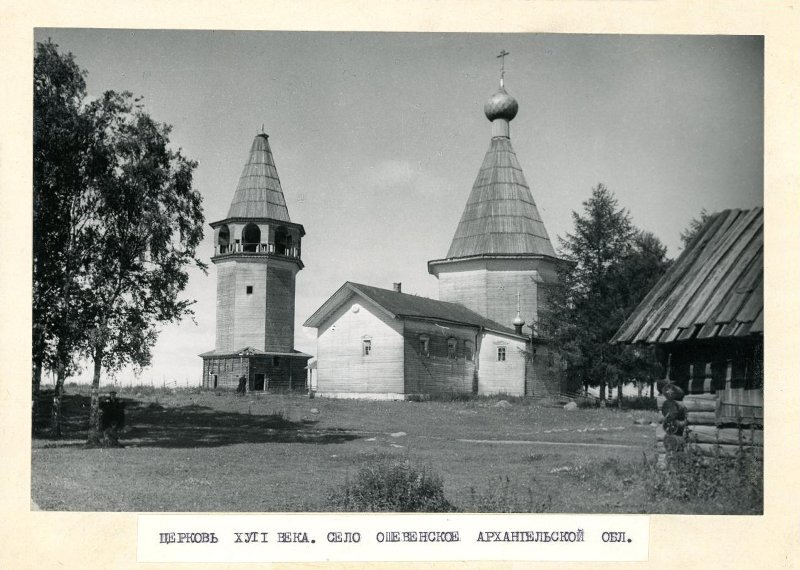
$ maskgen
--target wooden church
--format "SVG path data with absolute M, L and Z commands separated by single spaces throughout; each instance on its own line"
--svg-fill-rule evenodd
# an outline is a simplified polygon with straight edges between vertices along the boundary
M 505 90 L 501 74 L 500 87 L 485 104 L 484 112 L 491 125 L 491 142 L 459 222 L 446 258 L 429 261 L 427 271 L 438 278 L 440 301 L 402 293 L 399 286 L 392 290 L 347 282 L 303 324 L 318 329 L 316 384 L 320 396 L 342 397 L 401 398 L 416 394 L 459 393 L 526 395 L 547 395 L 557 390 L 556 363 L 548 353 L 547 344 L 537 334 L 538 315 L 547 283 L 555 279 L 557 258 L 510 140 L 510 123 L 518 112 L 518 102 Z
M 217 266 L 216 343 L 214 350 L 201 354 L 203 361 L 203 388 L 237 388 L 243 376 L 248 390 L 303 390 L 305 386 L 305 368 L 310 355 L 294 350 L 295 283 L 296 275 L 303 267 L 301 259 L 301 241 L 305 233 L 304 226 L 291 222 L 266 133 L 260 133 L 255 137 L 226 217 L 210 224 L 214 231 L 214 254 L 211 260 Z

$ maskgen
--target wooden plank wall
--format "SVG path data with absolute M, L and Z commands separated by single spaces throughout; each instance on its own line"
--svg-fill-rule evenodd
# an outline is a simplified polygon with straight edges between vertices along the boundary
M 282 267 L 271 261 L 266 272 L 266 289 L 264 329 L 264 351 L 289 352 L 294 348 L 295 282 L 295 270 L 291 264 L 286 264 Z
M 236 287 L 236 274 L 235 265 L 232 261 L 217 262 L 217 284 L 216 307 L 216 342 L 215 346 L 217 350 L 234 350 L 234 343 L 233 334 L 235 325 L 233 308 L 235 303 Z
M 477 329 L 463 326 L 449 325 L 444 328 L 433 323 L 408 319 L 404 323 L 405 394 L 472 393 L 474 380 L 477 339 Z M 447 340 L 451 338 L 456 339 L 456 351 L 455 358 L 449 357 Z M 421 350 L 420 335 L 426 335 L 429 339 L 429 347 L 428 354 L 423 354 Z M 472 357 L 468 357 L 465 342 L 472 342 Z
M 212 373 L 217 375 L 217 388 L 223 389 L 236 388 L 238 385 L 238 380 L 246 368 L 246 364 L 237 357 L 225 357 L 221 358 L 204 358 L 202 387 L 209 389 L 213 389 L 213 380 Z
M 538 398 L 557 395 L 560 390 L 560 379 L 558 366 L 560 365 L 560 361 L 550 347 L 545 344 L 535 345 L 536 351 L 535 357 L 528 364 L 526 372 L 526 382 L 525 395 Z
M 306 359 L 285 357 L 278 357 L 277 366 L 275 362 L 275 358 L 271 356 L 265 357 L 251 357 L 248 386 L 253 386 L 256 374 L 265 374 L 264 390 L 277 391 L 289 390 L 298 391 L 305 391 L 306 381 L 306 373 L 304 368 L 306 364 Z
M 404 390 L 404 368 L 403 326 L 401 322 L 380 315 L 375 308 L 367 306 L 365 301 L 352 296 L 339 309 L 335 310 L 327 320 L 318 327 L 318 360 L 317 379 L 319 395 L 342 393 L 365 393 L 402 394 Z M 363 356 L 363 341 L 365 337 L 371 339 L 371 352 L 369 356 Z M 354 305 L 359 307 L 354 313 Z
M 482 395 L 501 394 L 520 396 L 525 395 L 525 385 L 526 363 L 525 342 L 508 337 L 486 333 L 481 340 L 479 354 L 478 393 Z M 498 361 L 497 350 L 498 346 L 504 346 L 506 350 L 506 361 Z
M 439 283 L 439 300 L 447 302 L 458 303 L 485 317 L 488 311 L 486 294 L 487 284 L 487 271 L 483 269 L 461 271 L 441 271 L 438 277 Z
M 439 276 L 439 298 L 443 301 L 459 303 L 483 316 L 509 328 L 513 328 L 513 321 L 517 313 L 517 292 L 520 292 L 520 313 L 527 326 L 538 321 L 538 283 L 540 279 L 539 271 L 533 269 L 505 270 L 471 269 L 462 271 L 440 271 Z
M 230 350 L 236 350 L 249 346 L 259 349 L 264 350 L 265 312 L 267 293 L 267 266 L 262 261 L 241 259 L 233 263 L 235 274 L 235 291 L 232 299 L 225 301 L 233 303 L 233 344 L 223 349 Z M 246 286 L 252 286 L 254 291 L 250 294 L 246 293 Z
M 280 352 L 292 352 L 294 344 L 295 277 L 297 269 L 293 263 L 272 259 L 240 259 L 218 262 L 217 270 L 216 350 L 236 350 L 249 346 L 262 350 Z M 248 285 L 253 288 L 251 294 L 246 293 Z

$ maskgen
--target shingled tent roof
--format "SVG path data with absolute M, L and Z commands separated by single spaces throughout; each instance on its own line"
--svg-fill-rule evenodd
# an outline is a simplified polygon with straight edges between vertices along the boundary
M 268 141 L 268 135 L 260 133 L 255 138 L 252 144 L 247 162 L 244 167 L 235 193 L 228 212 L 227 218 L 268 218 L 276 220 L 290 222 L 289 214 Z
M 354 294 L 370 301 L 385 311 L 386 315 L 391 318 L 408 318 L 427 319 L 456 324 L 461 324 L 517 336 L 513 329 L 486 318 L 461 305 L 375 287 L 351 282 L 347 282 L 332 295 L 303 325 L 307 327 L 319 327 L 331 313 Z
M 509 138 L 503 137 L 494 137 L 486 154 L 451 243 L 447 257 L 454 258 L 493 254 L 531 254 L 552 256 L 556 255 Z
M 764 325 L 763 308 L 763 207 L 750 210 L 726 210 L 710 217 L 668 272 L 662 277 L 614 336 L 611 342 L 632 343 L 665 343 L 688 340 L 739 337 L 763 334 Z

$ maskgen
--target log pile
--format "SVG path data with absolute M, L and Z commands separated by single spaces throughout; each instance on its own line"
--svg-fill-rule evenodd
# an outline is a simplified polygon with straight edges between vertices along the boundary
M 656 447 L 659 465 L 665 465 L 667 453 L 682 450 L 689 446 L 692 452 L 709 457 L 733 457 L 744 447 L 752 451 L 756 457 L 763 458 L 763 431 L 752 426 L 742 424 L 731 427 L 718 424 L 717 417 L 718 400 L 716 394 L 703 394 L 685 395 L 682 389 L 668 382 L 662 389 L 662 394 L 658 399 L 658 405 L 663 417 L 661 425 L 656 428 Z

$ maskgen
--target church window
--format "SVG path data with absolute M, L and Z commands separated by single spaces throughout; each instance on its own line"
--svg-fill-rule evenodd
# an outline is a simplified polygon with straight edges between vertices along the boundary
M 371 340 L 369 339 L 364 339 L 362 342 L 362 355 L 366 357 L 366 356 L 370 356 L 371 350 Z
M 448 353 L 448 358 L 452 359 L 456 359 L 457 345 L 457 339 L 453 338 L 449 338 L 447 341 Z
M 251 294 L 253 293 L 253 286 L 249 285 L 247 286 L 246 287 L 246 294 L 250 295 Z
M 420 353 L 425 356 L 429 356 L 429 344 L 430 340 L 427 335 L 422 335 L 419 337 L 420 345 Z
M 497 350 L 497 360 L 500 361 L 505 361 L 506 359 L 506 347 L 503 346 L 499 346 Z
M 473 347 L 473 343 L 470 341 L 465 341 L 464 344 L 465 357 L 467 361 L 472 361 L 474 357 Z

